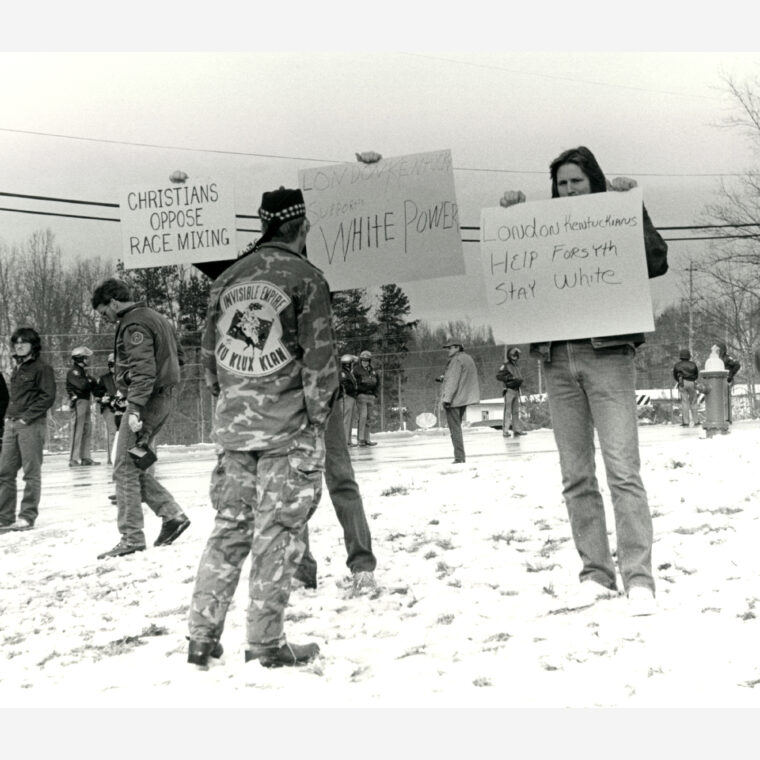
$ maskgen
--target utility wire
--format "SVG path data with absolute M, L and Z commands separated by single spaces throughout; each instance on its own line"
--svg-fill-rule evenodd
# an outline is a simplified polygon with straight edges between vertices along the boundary
M 115 144 L 136 147 L 143 147 L 167 150 L 241 156 L 287 160 L 294 160 L 333 164 L 355 163 L 338 159 L 331 159 L 237 151 L 186 147 L 100 138 L 95 138 L 38 131 L 0 127 L 0 132 L 23 134 L 98 143 Z M 649 177 L 709 177 L 744 176 L 745 172 L 691 173 L 657 173 L 635 172 L 617 172 L 609 171 L 610 175 Z M 547 175 L 548 170 L 524 170 L 470 167 L 452 167 L 456 171 L 464 171 L 488 173 Z

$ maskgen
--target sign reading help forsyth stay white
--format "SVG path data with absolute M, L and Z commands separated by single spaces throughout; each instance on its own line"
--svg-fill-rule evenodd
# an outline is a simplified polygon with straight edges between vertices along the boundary
M 147 185 L 123 190 L 120 202 L 120 209 L 124 264 L 127 269 L 153 267 L 214 260 L 235 259 L 237 255 L 235 236 L 235 214 L 232 184 L 225 181 L 206 179 L 192 179 L 183 184 Z
M 336 290 L 464 274 L 465 270 L 450 150 L 383 159 L 375 164 L 349 163 L 299 171 L 299 183 L 304 195 L 308 217 L 312 225 L 307 244 L 309 259 L 324 272 L 332 290 Z
M 508 208 L 486 208 L 481 211 L 481 254 L 489 310 L 495 336 L 504 342 L 517 343 L 610 336 L 620 334 L 652 331 L 654 326 L 644 247 L 641 189 L 635 188 L 626 192 L 609 192 L 519 204 Z

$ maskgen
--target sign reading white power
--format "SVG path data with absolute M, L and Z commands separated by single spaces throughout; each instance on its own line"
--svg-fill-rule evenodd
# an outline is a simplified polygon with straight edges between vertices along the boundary
M 235 258 L 237 254 L 235 235 L 235 216 L 232 184 L 216 179 L 204 179 L 175 184 L 134 187 L 123 191 L 120 202 L 123 260 L 126 269 L 143 268 Z

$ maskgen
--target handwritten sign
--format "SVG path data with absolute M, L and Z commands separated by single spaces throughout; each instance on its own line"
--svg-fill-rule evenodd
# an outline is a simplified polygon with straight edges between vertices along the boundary
M 120 203 L 123 260 L 126 269 L 154 267 L 214 260 L 235 259 L 237 255 L 235 240 L 235 216 L 232 184 L 220 180 L 196 179 L 180 184 L 150 185 L 122 190 Z
M 312 225 L 307 244 L 309 259 L 324 272 L 331 288 L 335 290 L 464 274 L 465 270 L 450 150 L 383 159 L 371 165 L 358 162 L 299 171 L 299 183 L 304 195 L 308 217 Z
M 626 192 L 609 192 L 520 204 L 507 208 L 486 208 L 481 211 L 481 254 L 489 310 L 495 335 L 506 342 L 519 343 L 594 337 L 652 331 L 654 326 L 643 239 L 642 192 L 637 188 Z

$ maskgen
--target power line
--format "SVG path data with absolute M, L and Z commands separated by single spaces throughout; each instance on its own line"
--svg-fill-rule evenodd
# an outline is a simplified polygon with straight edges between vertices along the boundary
M 304 161 L 333 164 L 355 163 L 343 160 L 274 154 L 202 148 L 193 148 L 169 145 L 136 142 L 103 138 L 96 138 L 28 130 L 0 127 L 0 132 L 22 134 L 97 143 L 114 144 L 135 147 L 143 147 L 166 150 L 173 150 L 214 154 L 221 155 L 229 155 L 286 160 Z M 673 173 L 617 172 L 611 171 L 607 174 L 637 177 L 709 177 L 744 176 L 744 172 L 690 173 Z M 510 169 L 471 167 L 455 167 L 454 171 L 468 171 L 472 172 L 533 175 L 548 175 L 547 169 L 537 170 Z

